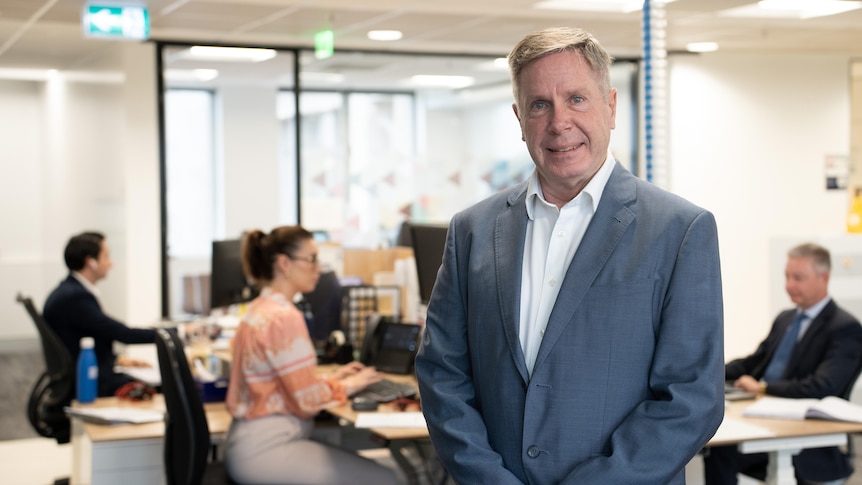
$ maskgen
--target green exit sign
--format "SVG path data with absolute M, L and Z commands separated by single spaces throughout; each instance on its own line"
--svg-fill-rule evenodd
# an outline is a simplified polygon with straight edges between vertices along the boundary
M 93 37 L 119 39 L 137 39 L 141 40 L 149 38 L 150 22 L 147 8 L 139 5 L 131 5 L 113 4 L 105 5 L 87 4 L 84 8 L 82 15 L 82 23 L 84 35 L 88 37 Z
M 314 34 L 315 57 L 322 60 L 332 56 L 334 52 L 334 32 L 331 30 L 323 30 Z

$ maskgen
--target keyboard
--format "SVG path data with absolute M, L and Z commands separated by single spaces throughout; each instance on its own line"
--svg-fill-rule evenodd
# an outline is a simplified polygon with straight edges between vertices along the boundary
M 388 402 L 404 397 L 414 397 L 417 393 L 416 387 L 411 384 L 393 381 L 388 379 L 384 379 L 370 385 L 363 390 L 353 395 L 352 397 L 362 397 L 369 398 L 381 403 Z
M 735 387 L 731 385 L 725 385 L 725 400 L 730 401 L 742 400 L 755 399 L 757 396 L 757 394 L 747 392 L 740 388 Z

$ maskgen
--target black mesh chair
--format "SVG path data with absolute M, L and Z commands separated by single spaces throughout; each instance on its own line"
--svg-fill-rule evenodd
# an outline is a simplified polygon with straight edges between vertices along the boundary
M 162 381 L 162 390 L 166 407 L 164 457 L 167 485 L 232 484 L 222 462 L 209 462 L 211 447 L 209 430 L 203 404 L 196 388 L 184 350 L 182 342 L 174 329 L 158 329 L 156 335 L 156 345 Z
M 68 443 L 70 439 L 70 422 L 64 411 L 64 407 L 69 405 L 73 397 L 75 384 L 74 365 L 71 354 L 44 320 L 33 304 L 32 299 L 19 293 L 15 299 L 23 305 L 36 326 L 39 333 L 46 367 L 32 388 L 27 406 L 27 414 L 31 425 L 39 435 L 55 439 L 60 444 Z

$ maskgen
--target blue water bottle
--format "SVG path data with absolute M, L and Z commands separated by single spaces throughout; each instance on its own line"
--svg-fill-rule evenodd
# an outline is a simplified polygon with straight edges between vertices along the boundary
M 80 351 L 77 364 L 76 398 L 79 403 L 91 403 L 97 398 L 98 367 L 94 349 L 94 341 L 92 337 L 83 337 L 80 341 Z

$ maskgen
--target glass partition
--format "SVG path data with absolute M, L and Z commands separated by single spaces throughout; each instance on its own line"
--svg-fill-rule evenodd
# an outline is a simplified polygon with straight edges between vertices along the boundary
M 528 178 L 533 166 L 512 109 L 512 94 L 505 60 L 488 56 L 448 55 L 366 52 L 338 52 L 326 59 L 317 59 L 310 50 L 276 50 L 268 60 L 242 63 L 188 58 L 188 46 L 168 46 L 162 49 L 165 81 L 167 228 L 171 314 L 197 310 L 189 301 L 190 281 L 208 273 L 210 241 L 238 237 L 243 230 L 299 223 L 347 247 L 376 247 L 392 245 L 402 221 L 445 222 L 458 211 L 498 191 Z M 612 71 L 612 83 L 619 89 L 617 123 L 611 142 L 614 155 L 635 173 L 637 164 L 636 62 L 616 61 Z

